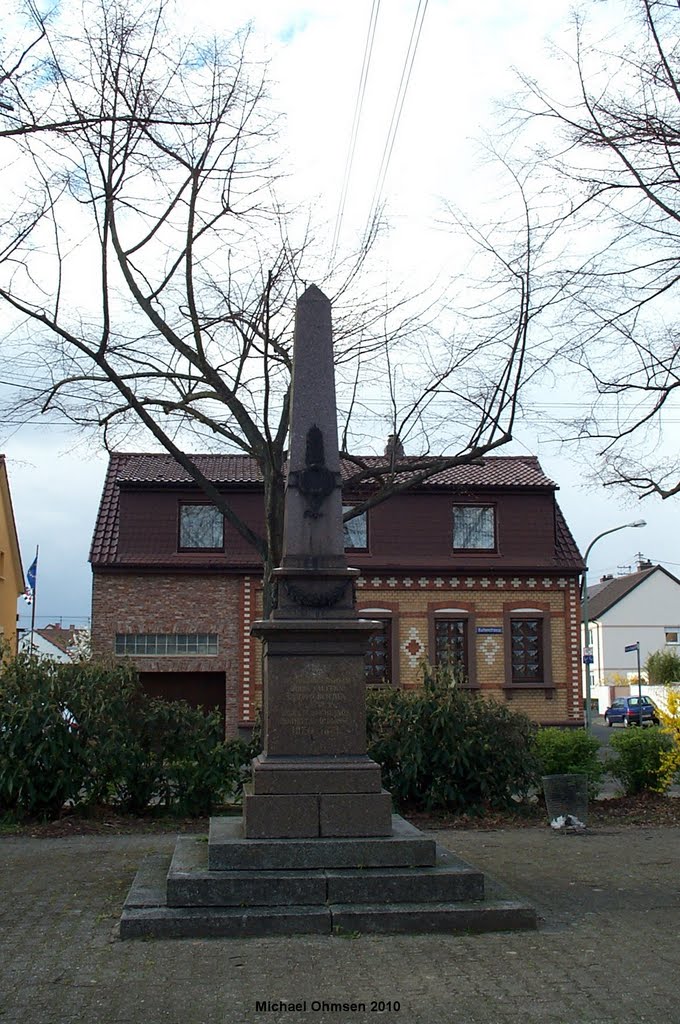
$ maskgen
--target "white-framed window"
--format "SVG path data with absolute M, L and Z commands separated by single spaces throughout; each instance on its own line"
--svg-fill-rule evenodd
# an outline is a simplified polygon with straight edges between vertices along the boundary
M 195 549 L 212 550 L 221 550 L 224 545 L 224 522 L 222 514 L 215 506 L 206 503 L 198 504 L 182 503 L 179 507 L 179 550 Z
M 665 627 L 665 644 L 671 646 L 680 645 L 680 626 L 672 626 L 670 627 Z
M 216 655 L 218 651 L 218 636 L 214 634 L 171 634 L 146 633 L 142 634 L 116 634 L 114 651 L 116 655 L 156 656 Z
M 493 505 L 453 505 L 453 549 L 458 550 L 496 550 L 496 536 L 495 509 Z
M 343 532 L 344 546 L 346 550 L 368 550 L 367 535 L 367 511 L 364 512 L 343 523 Z M 342 508 L 343 515 L 352 509 L 353 505 L 343 505 Z

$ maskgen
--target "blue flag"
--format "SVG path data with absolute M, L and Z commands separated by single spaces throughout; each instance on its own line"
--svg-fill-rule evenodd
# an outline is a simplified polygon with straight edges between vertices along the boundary
M 27 585 L 24 593 L 24 597 L 28 604 L 33 604 L 36 583 L 38 555 L 37 557 L 37 553 L 32 563 L 27 572 Z

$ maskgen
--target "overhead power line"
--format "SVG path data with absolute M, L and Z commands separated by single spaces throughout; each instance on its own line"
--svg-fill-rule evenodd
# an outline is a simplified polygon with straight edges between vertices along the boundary
M 331 249 L 330 263 L 332 268 L 338 245 L 355 152 L 371 60 L 376 27 L 380 5 L 380 0 L 373 0 L 365 46 L 359 85 L 355 105 L 352 127 L 345 166 L 340 199 L 336 219 Z
M 365 238 L 370 237 L 375 224 L 395 142 L 396 137 L 416 55 L 427 8 L 428 0 L 419 0 L 416 12 L 396 98 L 388 131 L 385 142 L 380 166 L 366 224 Z

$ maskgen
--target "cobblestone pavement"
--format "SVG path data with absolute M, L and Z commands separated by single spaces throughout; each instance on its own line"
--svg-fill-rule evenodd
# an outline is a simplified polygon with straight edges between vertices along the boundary
M 59 840 L 0 838 L 0 1024 L 162 1024 L 276 1024 L 346 1024 L 516 1024 L 680 1023 L 680 875 L 678 871 L 680 828 L 621 828 L 576 835 L 557 834 L 546 828 L 437 834 L 440 842 L 533 902 L 542 916 L 538 932 L 451 936 L 363 936 L 233 940 L 117 941 L 115 928 L 125 895 L 143 855 L 173 848 L 171 836 L 79 837 Z M 279 1002 L 306 1004 L 302 1009 L 275 1009 Z M 365 1004 L 344 1011 L 324 1004 Z

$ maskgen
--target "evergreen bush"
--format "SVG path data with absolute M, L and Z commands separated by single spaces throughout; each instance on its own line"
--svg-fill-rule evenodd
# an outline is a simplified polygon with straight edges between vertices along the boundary
M 673 651 L 659 650 L 650 654 L 645 663 L 645 669 L 650 684 L 657 685 L 667 685 L 680 681 L 680 656 Z
M 539 728 L 536 738 L 536 751 L 540 765 L 541 775 L 567 774 L 583 774 L 587 776 L 589 797 L 593 799 L 598 795 L 606 769 L 598 756 L 599 740 L 582 729 L 562 729 L 554 727 Z
M 449 673 L 425 668 L 423 690 L 407 691 L 388 688 L 370 691 L 367 696 L 367 733 L 369 755 L 382 765 L 384 782 L 398 805 L 422 809 L 473 813 L 488 808 L 507 808 L 517 796 L 523 796 L 536 784 L 538 765 L 534 750 L 535 726 L 526 715 L 510 710 L 506 706 L 456 687 Z
M 252 757 L 257 751 L 240 740 L 224 742 L 220 714 L 207 714 L 186 704 L 153 699 L 144 693 L 135 670 L 126 665 L 105 666 L 94 662 L 61 665 L 45 658 L 23 654 L 5 662 L 0 670 L 0 814 L 55 816 L 67 800 L 82 805 L 116 804 L 133 813 L 141 813 L 152 804 L 183 814 L 209 814 L 218 802 L 236 797 Z
M 671 781 L 663 772 L 665 756 L 673 747 L 673 738 L 657 727 L 644 727 L 624 730 L 611 737 L 610 745 L 615 752 L 615 757 L 609 760 L 607 767 L 610 772 L 622 785 L 626 795 L 634 795 L 644 791 L 665 792 Z
M 87 767 L 78 733 L 67 713 L 69 691 L 56 664 L 24 653 L 14 658 L 4 660 L 0 672 L 0 814 L 27 814 L 48 817 L 58 813 L 64 802 L 80 790 L 87 773 Z

